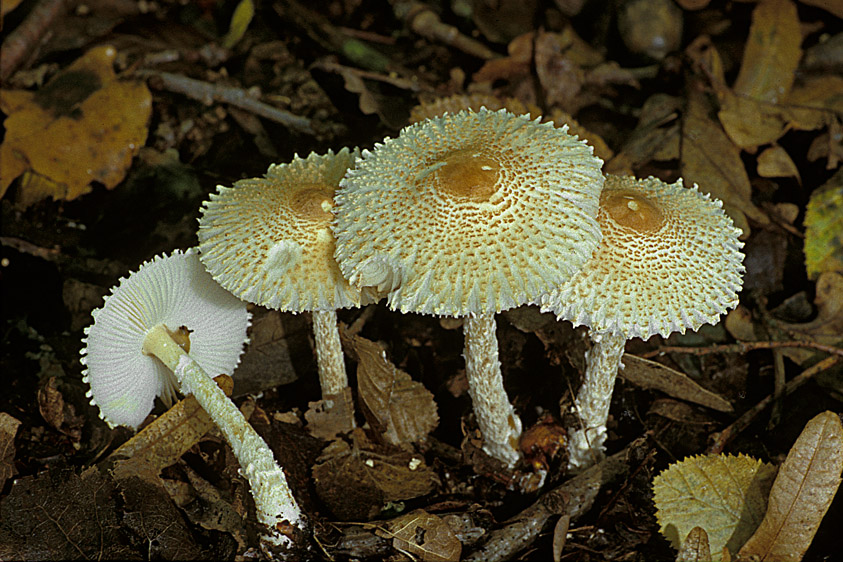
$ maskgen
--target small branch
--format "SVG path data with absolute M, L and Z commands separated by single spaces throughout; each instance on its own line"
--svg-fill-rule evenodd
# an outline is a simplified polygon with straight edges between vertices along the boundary
M 397 18 L 405 22 L 412 31 L 430 40 L 441 42 L 478 58 L 487 60 L 500 57 L 485 45 L 463 34 L 455 27 L 441 21 L 440 17 L 427 4 L 413 0 L 391 0 L 394 12 Z
M 755 350 L 785 348 L 809 348 L 838 356 L 843 358 L 843 349 L 828 345 L 807 341 L 791 340 L 793 341 L 774 341 L 740 342 L 732 344 L 703 347 L 661 346 L 656 350 L 640 355 L 644 358 L 651 358 L 666 353 L 686 353 L 696 355 L 705 355 L 713 353 L 744 353 Z
M 41 44 L 50 27 L 61 17 L 66 13 L 66 0 L 41 0 L 32 10 L 23 22 L 6 37 L 0 48 L 0 82 L 5 82 L 23 63 L 27 57 L 31 57 Z
M 214 101 L 222 103 L 226 103 L 283 125 L 293 130 L 310 135 L 316 134 L 309 119 L 293 114 L 289 112 L 264 103 L 254 98 L 243 88 L 224 86 L 201 81 L 171 73 L 146 70 L 142 70 L 135 73 L 139 77 L 152 78 L 155 85 L 168 91 L 181 94 L 204 103 L 209 104 Z
M 729 426 L 720 432 L 711 435 L 712 442 L 706 450 L 706 454 L 720 454 L 730 442 L 753 422 L 756 416 L 762 412 L 776 398 L 776 394 L 770 394 L 745 413 Z M 842 360 L 836 355 L 827 358 L 807 369 L 786 384 L 782 393 L 782 397 L 792 393 L 817 374 L 830 368 Z

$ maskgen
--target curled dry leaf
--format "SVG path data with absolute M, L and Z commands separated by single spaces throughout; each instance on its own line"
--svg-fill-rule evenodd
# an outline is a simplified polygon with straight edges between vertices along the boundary
M 412 380 L 408 374 L 395 367 L 386 357 L 384 350 L 376 343 L 355 335 L 348 340 L 353 353 L 358 359 L 357 380 L 361 409 L 372 427 L 383 434 L 385 441 L 395 445 L 406 444 L 424 439 L 438 424 L 437 408 L 432 395 L 421 383 Z
M 708 535 L 702 527 L 697 526 L 690 531 L 683 542 L 676 559 L 676 562 L 712 562 L 708 538 Z
M 801 182 L 800 175 L 797 167 L 783 147 L 779 146 L 773 146 L 764 150 L 758 157 L 758 174 L 763 177 L 792 177 Z
M 798 562 L 808 548 L 840 484 L 843 470 L 843 425 L 838 415 L 829 410 L 818 415 L 808 422 L 787 456 L 771 489 L 766 515 L 755 533 L 739 551 L 740 557 L 759 561 Z
M 90 191 L 95 180 L 110 190 L 123 180 L 133 158 L 145 143 L 152 109 L 151 94 L 143 82 L 118 80 L 112 65 L 118 51 L 110 46 L 100 46 L 89 51 L 36 92 L 17 90 L 0 90 L 0 108 L 8 116 L 5 121 L 6 134 L 0 147 L 0 196 L 4 195 L 12 180 L 28 172 L 28 181 L 23 182 L 17 201 L 23 207 L 47 197 L 71 200 Z
M 702 527 L 708 532 L 710 549 L 714 553 L 713 560 L 721 561 L 720 554 L 725 546 L 731 552 L 736 552 L 759 525 L 767 508 L 767 498 L 775 473 L 775 467 L 746 456 L 719 455 L 715 456 L 694 456 L 673 464 L 653 480 L 654 498 L 661 532 L 675 548 L 680 549 L 682 537 L 686 537 L 694 527 Z
M 675 398 L 698 404 L 718 411 L 729 412 L 733 410 L 731 404 L 719 395 L 704 388 L 684 374 L 659 363 L 627 354 L 623 359 L 624 368 L 618 372 L 625 379 L 643 388 L 657 390 Z
M 385 528 L 375 531 L 378 535 L 387 538 L 392 538 L 393 547 L 400 552 L 407 554 L 412 559 L 418 559 L 424 562 L 456 562 L 460 559 L 462 544 L 445 520 L 433 514 L 420 510 L 416 510 L 388 522 Z

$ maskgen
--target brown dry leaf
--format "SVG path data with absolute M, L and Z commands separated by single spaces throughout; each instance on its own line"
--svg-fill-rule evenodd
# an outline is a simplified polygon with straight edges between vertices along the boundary
M 396 368 L 386 357 L 384 350 L 376 343 L 356 335 L 347 339 L 351 348 L 350 353 L 358 359 L 357 375 L 359 400 L 361 409 L 371 426 L 382 435 L 386 441 L 395 445 L 403 445 L 424 439 L 438 425 L 437 407 L 432 394 L 420 383 L 412 380 L 408 374 Z
M 566 51 L 570 44 L 570 40 L 566 40 L 561 34 L 547 32 L 539 32 L 535 38 L 534 45 L 534 58 L 536 71 L 539 81 L 544 89 L 547 104 L 551 106 L 558 105 L 569 111 L 574 111 L 578 108 L 576 98 L 580 95 L 585 79 L 585 72 L 580 66 L 566 55 Z
M 329 395 L 317 401 L 308 403 L 308 409 L 304 415 L 307 424 L 306 429 L 313 436 L 327 441 L 354 429 L 352 390 L 346 386 L 340 395 Z
M 795 164 L 786 151 L 780 146 L 776 145 L 765 149 L 758 157 L 758 174 L 763 177 L 792 177 L 801 183 L 801 178 L 798 170 Z
M 718 117 L 725 131 L 733 142 L 740 148 L 751 150 L 760 145 L 772 143 L 776 141 L 787 132 L 789 122 L 785 109 L 777 105 L 737 95 L 727 88 L 717 88 L 720 106 Z
M 570 514 L 564 514 L 559 518 L 554 526 L 552 545 L 552 555 L 554 562 L 560 562 L 566 541 L 571 519 Z
M 746 43 L 740 70 L 734 86 L 736 95 L 773 103 L 783 102 L 790 90 L 801 55 L 800 47 L 802 36 L 796 6 L 791 0 L 762 0 L 754 9 L 748 39 Z
M 446 521 L 439 517 L 421 510 L 415 510 L 388 522 L 384 529 L 376 529 L 376 534 L 385 538 L 392 538 L 393 547 L 400 552 L 406 554 L 412 559 L 418 559 L 424 562 L 459 562 L 462 549 L 462 544 Z
M 839 486 L 843 469 L 843 425 L 838 415 L 829 410 L 818 415 L 808 422 L 794 444 L 780 469 L 770 493 L 766 515 L 755 533 L 740 550 L 739 556 L 746 559 L 776 562 L 799 562 L 808 548 Z
M 133 465 L 149 467 L 156 474 L 166 467 L 175 464 L 187 450 L 195 444 L 209 431 L 216 427 L 212 420 L 196 401 L 193 396 L 189 395 L 164 413 L 129 440 L 111 453 L 110 459 L 128 458 Z M 233 383 L 231 378 L 225 375 L 220 375 L 214 379 L 227 395 L 231 394 Z
M 778 322 L 775 324 L 785 331 L 790 338 L 811 341 L 827 345 L 838 346 L 843 342 L 843 273 L 831 272 L 824 272 L 819 277 L 816 284 L 816 291 L 814 303 L 818 311 L 816 318 L 810 322 L 798 324 Z M 790 348 L 782 350 L 785 355 L 798 363 L 802 364 L 811 359 L 817 352 L 807 349 Z
M 695 526 L 703 527 L 708 532 L 710 549 L 716 562 L 721 560 L 719 554 L 725 546 L 732 552 L 737 551 L 760 524 L 767 507 L 767 497 L 777 469 L 773 466 L 743 455 L 735 456 L 728 455 L 706 456 L 699 455 L 687 458 L 671 465 L 653 480 L 654 500 L 661 532 L 675 548 L 680 549 L 682 537 L 686 537 Z
M 431 492 L 435 486 L 435 475 L 420 456 L 388 446 L 375 444 L 368 441 L 360 428 L 352 432 L 352 446 L 341 440 L 336 440 L 323 450 L 312 471 L 316 492 L 338 518 L 345 520 L 367 520 L 376 516 L 392 502 L 416 498 Z
M 535 36 L 535 32 L 529 32 L 514 38 L 507 46 L 508 56 L 489 60 L 471 77 L 474 82 L 487 82 L 491 83 L 497 80 L 506 80 L 512 82 L 517 82 L 530 75 L 533 56 L 533 44 Z
M 734 410 L 729 402 L 717 394 L 704 388 L 684 374 L 659 363 L 627 354 L 623 358 L 623 368 L 618 373 L 626 380 L 645 389 L 657 390 L 675 398 L 697 404 L 723 412 L 730 412 Z
M 684 540 L 676 558 L 676 562 L 712 562 L 707 532 L 701 527 L 697 526 L 692 529 Z
M 606 164 L 604 171 L 611 174 L 632 175 L 635 169 L 653 160 L 670 160 L 679 158 L 680 150 L 680 132 L 678 121 L 681 99 L 657 92 L 645 101 L 636 127 L 618 154 Z
M 693 84 L 689 89 L 686 111 L 683 117 L 680 162 L 682 175 L 688 185 L 698 184 L 701 191 L 723 201 L 725 210 L 743 232 L 741 238 L 746 238 L 750 232 L 747 217 L 763 225 L 769 224 L 770 220 L 767 215 L 751 202 L 751 186 L 739 150 L 728 137 L 718 123 L 712 121 L 709 117 L 711 107 L 703 92 L 698 88 L 699 84 Z
M 313 332 L 303 315 L 283 314 L 276 310 L 265 310 L 258 308 L 255 312 L 249 334 L 250 343 L 240 362 L 235 379 L 233 397 L 259 393 L 264 390 L 291 383 L 296 381 L 309 364 L 313 364 L 313 355 L 309 340 Z
M 31 181 L 20 189 L 17 202 L 25 207 L 46 197 L 71 200 L 90 191 L 92 182 L 99 182 L 109 190 L 122 181 L 134 157 L 145 143 L 152 109 L 150 92 L 144 82 L 118 80 L 112 65 L 118 51 L 110 46 L 101 46 L 90 50 L 36 92 L 17 90 L 0 90 L 0 109 L 9 116 L 5 120 L 6 133 L 0 149 L 0 197 L 4 195 L 12 180 L 29 171 L 41 181 Z
M 14 442 L 16 433 L 21 422 L 5 412 L 0 412 L 0 490 L 2 490 L 7 480 L 18 473 L 14 465 L 15 451 L 15 447 Z
M 63 392 L 67 392 L 67 387 L 62 376 L 48 376 L 39 387 L 37 396 L 39 411 L 46 422 L 55 429 L 78 443 L 82 438 L 82 431 L 85 421 L 85 416 L 76 414 L 76 409 L 70 401 L 66 401 Z
M 843 169 L 840 169 L 822 186 L 814 190 L 806 207 L 804 222 L 805 226 L 805 244 L 804 249 L 806 270 L 810 279 L 814 279 L 823 272 L 843 271 Z

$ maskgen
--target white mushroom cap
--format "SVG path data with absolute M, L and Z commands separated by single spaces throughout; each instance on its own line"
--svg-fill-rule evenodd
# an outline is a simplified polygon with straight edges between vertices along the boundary
M 360 291 L 351 288 L 334 261 L 334 240 L 330 225 L 334 218 L 332 213 L 334 193 L 347 169 L 353 165 L 358 152 L 344 148 L 335 154 L 330 151 L 324 155 L 312 154 L 303 159 L 296 156 L 291 163 L 271 166 L 264 178 L 242 179 L 230 187 L 218 186 L 218 191 L 203 206 L 198 231 L 200 258 L 210 273 L 223 287 L 244 300 L 278 310 L 295 312 L 312 311 L 328 311 L 361 305 Z
M 698 191 L 697 187 L 685 188 L 680 180 L 673 184 L 667 184 L 655 178 L 637 179 L 631 177 L 608 175 L 600 200 L 599 221 L 603 236 L 600 248 L 582 269 L 568 282 L 542 298 L 543 310 L 549 310 L 577 325 L 587 325 L 595 334 L 608 333 L 646 339 L 655 334 L 665 337 L 676 331 L 696 330 L 704 323 L 717 323 L 720 315 L 737 305 L 744 269 L 740 231 L 722 209 L 722 203 Z
M 555 288 L 586 262 L 598 245 L 600 234 L 595 218 L 603 177 L 600 171 L 602 161 L 592 155 L 592 149 L 562 129 L 501 111 L 481 109 L 436 117 L 405 128 L 396 139 L 387 139 L 368 152 L 346 176 L 336 197 L 336 258 L 344 275 L 356 287 L 374 287 L 387 294 L 391 309 L 441 315 L 463 316 L 473 313 L 494 313 L 524 304 Z
M 143 354 L 142 349 L 147 331 L 162 323 L 172 330 L 185 326 L 190 332 L 190 354 L 210 375 L 231 374 L 239 362 L 250 320 L 245 304 L 218 285 L 205 270 L 198 258 L 196 248 L 182 252 L 176 251 L 168 256 L 158 256 L 147 262 L 112 289 L 101 308 L 93 312 L 94 324 L 86 328 L 81 361 L 86 367 L 83 380 L 91 386 L 88 392 L 92 404 L 99 406 L 101 417 L 112 427 L 119 425 L 137 428 L 151 411 L 156 395 L 172 401 L 178 387 L 172 372 L 156 358 Z

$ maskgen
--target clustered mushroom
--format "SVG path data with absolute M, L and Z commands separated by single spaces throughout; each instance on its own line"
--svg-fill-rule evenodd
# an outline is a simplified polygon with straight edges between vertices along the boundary
M 595 219 L 602 182 L 601 160 L 593 156 L 591 148 L 561 128 L 507 112 L 482 109 L 435 117 L 404 128 L 397 138 L 388 139 L 363 155 L 342 181 L 336 196 L 335 257 L 343 274 L 355 288 L 370 287 L 386 295 L 389 307 L 402 311 L 464 318 L 466 377 L 485 451 L 511 468 L 518 460 L 521 423 L 505 393 L 498 355 L 494 314 L 538 299 L 575 273 L 595 251 L 600 236 Z
M 554 312 L 558 317 L 589 328 L 593 346 L 588 355 L 584 382 L 576 397 L 574 409 L 582 424 L 569 438 L 569 468 L 582 469 L 595 463 L 602 455 L 611 396 L 627 339 L 638 337 L 646 339 L 657 333 L 665 337 L 676 331 L 696 330 L 705 323 L 716 323 L 720 315 L 737 304 L 744 269 L 739 230 L 722 209 L 722 203 L 699 192 L 696 186 L 687 189 L 680 180 L 671 185 L 654 178 L 645 179 L 608 175 L 602 192 L 598 217 L 603 239 L 598 250 L 579 272 L 558 288 L 542 298 L 543 310 Z
M 261 544 L 267 552 L 292 546 L 291 538 L 279 531 L 279 526 L 305 527 L 305 520 L 289 488 L 283 470 L 278 466 L 270 449 L 227 396 L 214 382 L 208 372 L 230 374 L 239 362 L 250 320 L 245 304 L 219 286 L 204 269 L 194 248 L 150 260 L 114 287 L 101 308 L 93 312 L 94 323 L 86 328 L 81 361 L 85 366 L 84 381 L 90 385 L 88 396 L 110 427 L 121 425 L 136 429 L 152 410 L 157 395 L 171 402 L 177 391 L 192 394 L 218 427 L 230 445 L 250 485 L 259 521 L 265 526 Z

